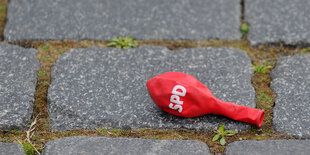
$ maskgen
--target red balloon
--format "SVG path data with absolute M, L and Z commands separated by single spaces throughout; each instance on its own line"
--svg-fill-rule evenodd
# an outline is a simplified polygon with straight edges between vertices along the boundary
M 156 76 L 151 79 L 147 82 L 147 88 L 151 97 L 156 104 L 163 110 L 174 115 L 185 117 L 194 117 L 201 116 L 207 114 L 214 114 L 223 115 L 232 119 L 256 125 L 256 126 L 261 127 L 264 117 L 265 111 L 261 110 L 227 102 L 217 99 L 206 86 L 199 81 L 194 77 L 190 75 L 184 73 L 178 72 L 168 72 Z

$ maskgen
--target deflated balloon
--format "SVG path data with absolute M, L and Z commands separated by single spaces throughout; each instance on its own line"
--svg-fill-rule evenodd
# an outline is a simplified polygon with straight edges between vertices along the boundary
M 209 114 L 214 114 L 223 115 L 232 119 L 248 123 L 253 124 L 259 127 L 261 126 L 263 121 L 265 112 L 261 110 L 227 102 L 217 99 L 206 86 L 199 81 L 194 77 L 190 75 L 184 73 L 178 72 L 167 72 L 163 74 L 154 77 L 147 82 L 147 88 L 151 97 L 156 104 L 163 110 L 174 115 L 185 117 L 195 117 L 204 115 Z

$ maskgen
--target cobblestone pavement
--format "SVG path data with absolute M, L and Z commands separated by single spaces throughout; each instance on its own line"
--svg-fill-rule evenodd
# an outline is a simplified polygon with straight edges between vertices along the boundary
M 33 132 L 31 122 L 36 121 L 36 116 L 47 115 L 48 121 L 44 124 L 48 130 L 45 134 L 65 133 L 75 130 L 92 132 L 102 128 L 107 129 L 118 129 L 122 131 L 145 129 L 165 131 L 189 130 L 190 133 L 201 132 L 209 133 L 195 140 L 183 138 L 172 140 L 161 138 L 148 139 L 141 137 L 133 138 L 118 136 L 114 138 L 103 136 L 94 137 L 90 135 L 58 136 L 44 143 L 44 148 L 38 150 L 44 154 L 211 154 L 215 153 L 236 154 L 309 154 L 310 124 L 310 57 L 309 53 L 310 33 L 310 0 L 219 0 L 215 1 L 207 0 L 152 0 L 92 0 L 88 1 L 80 0 L 9 0 L 8 5 L 4 30 L 0 33 L 3 38 L 0 43 L 0 128 L 4 141 L 0 143 L 0 154 L 26 154 L 22 146 L 22 142 L 13 138 L 7 138 L 12 131 L 17 135 L 35 143 L 42 140 L 36 136 L 17 134 L 26 130 Z M 270 126 L 262 129 L 218 115 L 210 115 L 194 118 L 186 118 L 174 116 L 163 111 L 154 104 L 147 91 L 146 82 L 152 77 L 170 71 L 183 72 L 192 75 L 208 87 L 216 98 L 236 104 L 256 108 L 260 99 L 273 102 L 273 97 L 255 95 L 266 90 L 254 88 L 253 75 L 258 72 L 271 77 L 270 87 L 275 94 L 274 107 L 270 105 Z M 143 46 L 127 49 L 120 49 L 95 46 L 79 48 L 74 47 L 67 51 L 58 51 L 59 56 L 54 64 L 48 57 L 41 57 L 40 50 L 48 56 L 54 56 L 44 44 L 50 41 L 58 41 L 64 48 L 69 46 L 68 41 L 94 41 L 103 42 L 119 36 L 130 36 L 143 42 L 159 41 L 166 43 L 173 41 L 193 42 L 197 44 L 185 49 L 172 50 L 162 46 Z M 230 48 L 222 44 L 216 47 L 198 47 L 199 43 L 215 40 L 219 42 L 241 42 L 245 38 L 248 42 L 248 46 L 260 51 L 260 46 L 277 45 L 273 59 L 275 65 L 270 73 L 269 59 L 262 58 L 263 65 L 254 67 L 256 57 L 260 57 L 260 54 L 252 55 L 247 52 L 247 48 Z M 216 150 L 218 143 L 212 142 L 213 132 L 223 123 L 226 129 L 233 129 L 241 132 L 227 146 L 224 152 Z M 38 103 L 36 95 L 41 84 L 48 87 L 43 97 L 46 101 Z M 281 139 L 276 141 L 266 135 L 269 131 L 274 135 L 284 135 L 298 140 Z M 34 114 L 35 103 L 47 108 L 46 113 Z M 295 51 L 302 50 L 291 55 L 282 50 L 287 44 Z M 244 140 L 247 135 L 260 136 L 260 141 Z M 50 76 L 50 83 L 38 83 L 41 76 Z M 42 46 L 29 48 L 37 40 Z M 248 32 L 241 27 L 242 23 L 247 23 Z M 48 68 L 50 72 L 42 72 L 43 67 Z M 53 67 L 47 67 L 46 63 L 53 63 Z M 0 12 L 4 7 L 0 6 Z

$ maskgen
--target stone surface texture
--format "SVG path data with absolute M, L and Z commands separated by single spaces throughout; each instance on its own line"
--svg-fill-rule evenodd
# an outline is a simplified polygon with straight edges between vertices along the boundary
M 36 56 L 37 51 L 34 49 L 26 49 L 18 46 L 6 44 L 0 44 L 0 129 L 21 129 L 26 127 L 30 120 L 32 113 L 33 109 L 34 97 L 37 80 L 37 72 L 40 66 L 40 64 Z
M 239 29 L 241 12 L 240 9 L 240 0 L 168 0 L 96 0 L 87 1 L 83 0 L 31 0 L 27 1 L 21 0 L 10 0 L 8 8 L 7 23 L 4 32 L 4 39 L 10 41 L 31 40 L 83 40 L 87 39 L 96 40 L 107 40 L 113 37 L 126 36 L 131 36 L 137 39 L 152 40 L 156 39 L 171 40 L 204 40 L 209 39 L 232 40 L 238 40 L 242 37 Z
M 178 117 L 167 113 L 158 108 L 153 102 L 149 96 L 146 86 L 146 82 L 154 76 L 170 71 L 180 71 L 194 76 L 208 87 L 218 99 L 234 103 L 251 107 L 255 107 L 255 91 L 251 84 L 252 70 L 251 61 L 245 51 L 228 48 L 202 48 L 178 50 L 171 51 L 163 47 L 144 46 L 138 48 L 123 50 L 112 48 L 103 48 L 93 47 L 70 50 L 61 56 L 52 67 L 51 72 L 51 82 L 48 92 L 48 103 L 52 130 L 82 129 L 95 129 L 99 127 L 116 128 L 146 128 L 177 129 L 181 128 L 215 130 L 221 123 L 225 123 L 225 127 L 240 130 L 245 130 L 249 128 L 249 125 L 219 116 L 211 115 L 206 115 L 201 117 L 189 118 Z
M 225 155 L 277 155 L 291 155 L 295 154 L 302 155 L 308 155 L 310 151 L 310 141 L 308 140 L 262 140 L 258 141 L 252 140 L 247 140 L 245 141 L 241 141 L 230 143 L 226 148 L 224 152 Z
M 310 45 L 310 33 L 309 29 L 310 25 L 310 8 L 310 1 L 308 0 L 249 0 L 245 0 L 245 19 L 250 25 L 250 30 L 248 35 L 248 39 L 252 45 L 256 45 L 274 43 L 281 43 L 292 45 Z
M 157 140 L 149 139 L 127 138 L 119 138 L 97 137 L 90 137 L 82 136 L 80 137 L 72 137 L 64 138 L 52 141 L 46 143 L 45 148 L 42 154 L 49 155 L 64 154 L 68 155 L 83 154 L 87 155 L 106 154 L 120 154 L 137 155 L 141 154 L 160 155 L 164 154 L 197 155 L 211 155 L 208 146 L 204 143 L 199 141 L 187 140 Z
M 306 55 L 301 55 L 284 57 L 278 60 L 274 69 L 271 74 L 272 79 L 271 86 L 272 90 L 276 93 L 275 106 L 273 110 L 273 121 L 274 129 L 279 132 L 287 134 L 299 138 L 310 138 L 310 55 L 308 54 Z
M 23 148 L 20 144 L 10 143 L 6 143 L 0 142 L 0 155 L 26 155 L 26 154 Z

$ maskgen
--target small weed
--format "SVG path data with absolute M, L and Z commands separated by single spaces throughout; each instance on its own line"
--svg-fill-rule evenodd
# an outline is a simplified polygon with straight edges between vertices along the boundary
M 37 124 L 37 116 L 30 125 L 28 130 L 26 132 L 26 140 L 22 142 L 18 141 L 23 147 L 25 152 L 26 152 L 27 155 L 31 155 L 40 154 L 39 150 L 42 150 L 42 148 L 36 148 L 34 144 L 33 145 L 31 141 L 33 138 L 37 140 L 40 138 L 38 136 L 34 136 L 34 130 L 36 129 L 35 125 Z
M 45 51 L 49 50 L 50 48 L 50 46 L 48 45 L 41 45 L 39 48 Z
M 43 125 L 44 127 L 48 127 L 48 123 L 44 123 Z
M 42 81 L 41 84 L 42 86 L 46 86 L 50 84 L 46 81 Z
M 266 94 L 260 94 L 256 97 L 260 100 L 267 101 L 271 101 L 272 99 L 272 97 Z
M 45 57 L 44 56 L 43 61 L 47 62 L 51 61 L 51 58 L 47 57 Z
M 138 46 L 138 42 L 131 37 L 121 37 L 117 38 L 114 38 L 108 42 L 107 46 L 110 47 L 115 47 L 120 49 L 124 49 L 136 47 Z
M 264 64 L 259 64 L 261 65 L 257 65 L 253 66 L 254 72 L 254 73 L 258 73 L 262 74 L 269 73 L 271 68 L 273 68 L 271 66 Z
M 23 146 L 25 153 L 26 151 L 26 155 L 35 155 L 36 154 L 36 150 L 34 146 L 28 142 L 21 142 L 19 143 Z
M 59 50 L 58 51 L 59 54 L 63 54 L 65 51 L 61 49 Z
M 249 32 L 249 24 L 243 21 L 241 25 L 240 30 L 242 34 L 243 35 Z
M 217 133 L 213 138 L 212 140 L 213 142 L 219 140 L 220 138 L 220 141 L 219 141 L 221 145 L 225 145 L 226 143 L 225 136 L 232 136 L 236 134 L 236 131 L 232 130 L 224 130 L 224 124 L 222 124 L 215 133 Z
M 44 71 L 39 71 L 38 74 L 39 77 L 42 77 L 46 75 L 46 72 Z
M 304 49 L 303 48 L 302 53 L 306 53 L 310 50 L 307 49 Z

